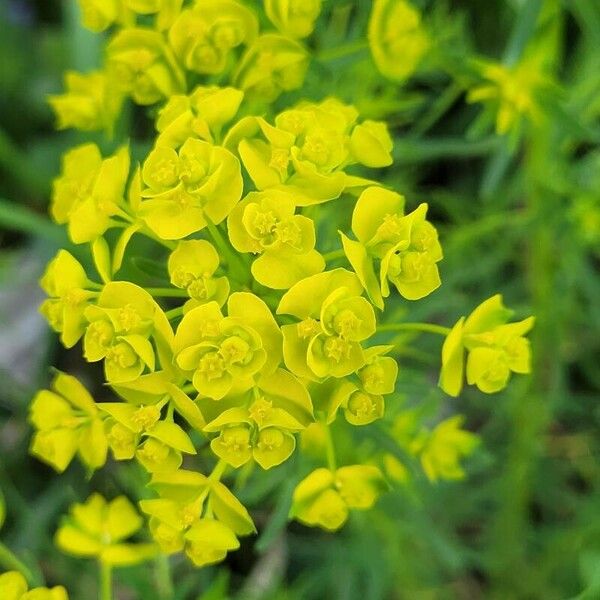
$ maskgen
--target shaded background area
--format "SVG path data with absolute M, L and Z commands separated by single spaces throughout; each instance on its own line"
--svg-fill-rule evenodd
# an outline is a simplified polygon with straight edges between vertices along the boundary
M 407 406 L 439 406 L 442 414 L 465 413 L 467 427 L 482 436 L 481 449 L 466 463 L 466 481 L 432 485 L 422 478 L 385 496 L 374 511 L 354 515 L 342 532 L 333 536 L 296 525 L 269 528 L 271 539 L 249 540 L 220 567 L 194 572 L 184 560 L 174 562 L 175 598 L 388 599 L 600 599 L 600 83 L 600 4 L 587 0 L 573 0 L 558 11 L 555 69 L 561 108 L 546 129 L 513 148 L 491 133 L 476 138 L 465 134 L 481 108 L 466 103 L 464 90 L 441 71 L 423 75 L 403 87 L 385 81 L 374 70 L 367 53 L 313 66 L 305 94 L 319 99 L 323 79 L 367 117 L 387 119 L 395 135 L 395 166 L 384 173 L 385 182 L 404 192 L 410 203 L 427 200 L 444 247 L 441 290 L 401 314 L 409 320 L 430 320 L 450 325 L 496 291 L 522 316 L 532 313 L 539 319 L 533 336 L 535 373 L 531 378 L 514 378 L 507 391 L 490 397 L 468 389 L 457 401 L 446 398 L 436 387 L 439 339 L 414 340 L 421 353 L 401 359 L 400 400 Z M 69 0 L 0 0 L 0 402 L 0 488 L 7 501 L 7 519 L 1 539 L 53 583 L 65 584 L 74 599 L 87 599 L 95 586 L 95 566 L 60 555 L 51 542 L 59 517 L 71 501 L 85 497 L 88 487 L 100 489 L 110 496 L 136 488 L 136 471 L 122 467 L 99 472 L 89 483 L 78 464 L 60 476 L 28 456 L 27 406 L 34 392 L 50 380 L 50 364 L 77 374 L 91 388 L 101 380 L 95 368 L 83 362 L 77 349 L 66 353 L 36 311 L 42 295 L 36 282 L 48 260 L 67 239 L 46 217 L 51 179 L 59 170 L 61 152 L 86 138 L 72 131 L 55 133 L 45 94 L 59 92 L 64 69 L 90 70 L 99 61 L 100 38 L 79 28 L 76 6 Z M 511 45 L 524 47 L 534 32 L 530 7 L 553 2 L 459 0 L 450 2 L 422 2 L 439 32 L 456 40 L 456 56 L 448 58 L 447 73 L 473 52 L 500 60 Z M 361 35 L 368 17 L 370 2 L 328 1 L 313 43 L 318 50 Z M 283 516 L 286 471 L 275 471 L 245 488 L 242 498 L 252 505 L 260 529 Z M 118 571 L 119 598 L 160 598 L 160 571 L 150 564 Z M 346 10 L 348 27 L 335 41 L 326 26 L 329 18 Z M 348 444 L 374 443 L 368 434 L 359 433 Z

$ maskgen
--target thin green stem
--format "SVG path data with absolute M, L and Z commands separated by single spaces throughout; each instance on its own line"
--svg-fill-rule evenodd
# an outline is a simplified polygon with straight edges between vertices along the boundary
M 179 289 L 175 288 L 144 288 L 147 292 L 153 296 L 160 297 L 176 297 L 187 298 L 189 297 L 188 293 L 184 290 Z
M 145 228 L 141 229 L 137 232 L 151 239 L 166 248 L 170 250 L 174 250 L 178 245 L 174 242 L 162 239 L 156 235 L 149 229 L 145 227 Z
M 220 459 L 213 469 L 211 473 L 208 478 L 211 481 L 219 481 L 223 475 L 227 467 L 227 463 L 224 460 Z
M 99 563 L 99 573 L 100 587 L 99 600 L 112 600 L 112 565 L 100 560 Z
M 216 225 L 207 219 L 207 229 L 213 242 L 220 252 L 230 268 L 235 271 L 236 276 L 238 272 L 245 273 L 246 269 L 246 266 L 238 255 L 235 254 L 228 241 L 224 237 Z M 238 268 L 240 265 L 242 269 L 240 272 Z
M 368 48 L 368 42 L 362 38 L 358 40 L 344 45 L 329 48 L 321 51 L 316 54 L 315 59 L 320 62 L 328 62 L 349 56 L 360 52 Z
M 31 570 L 6 546 L 0 541 L 0 565 L 1 565 L 8 570 L 15 570 L 19 572 L 23 575 L 30 585 L 36 585 L 39 583 L 34 576 Z
M 172 600 L 174 597 L 174 590 L 169 559 L 167 555 L 160 553 L 156 559 L 156 579 L 158 591 L 160 592 L 160 597 L 164 600 Z
M 462 85 L 457 82 L 453 82 L 433 101 L 429 109 L 415 124 L 412 129 L 412 133 L 417 137 L 421 136 L 429 130 L 450 108 L 460 96 L 464 89 Z
M 446 336 L 450 333 L 451 329 L 450 328 L 439 325 L 427 323 L 398 323 L 394 324 L 388 324 L 377 326 L 377 332 L 400 331 L 415 331 L 431 333 Z
M 335 449 L 333 438 L 330 426 L 324 422 L 324 426 L 326 434 L 326 456 L 328 467 L 331 472 L 335 472 L 337 468 Z
M 329 252 L 322 255 L 325 262 L 329 262 L 345 257 L 345 253 L 343 249 L 333 251 Z
M 172 422 L 173 422 L 174 418 L 174 407 L 175 409 L 173 402 L 169 402 L 168 406 L 167 407 L 167 411 L 166 420 Z
M 54 223 L 44 216 L 37 213 L 30 209 L 11 201 L 0 199 L 0 227 L 10 230 L 22 232 L 38 238 L 42 238 L 53 243 L 64 247 L 68 242 L 67 237 L 63 229 L 58 225 Z
M 177 318 L 183 315 L 184 306 L 182 306 L 166 311 L 165 312 L 165 316 L 170 320 Z

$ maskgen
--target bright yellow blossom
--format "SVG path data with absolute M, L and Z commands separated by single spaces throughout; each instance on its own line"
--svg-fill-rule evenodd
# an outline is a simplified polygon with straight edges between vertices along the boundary
M 11 571 L 0 574 L 0 597 L 4 600 L 68 600 L 68 594 L 63 586 L 56 586 L 52 588 L 38 587 L 28 590 L 27 582 L 21 573 L 17 571 Z
M 77 453 L 82 462 L 91 470 L 99 469 L 105 464 L 108 445 L 101 416 L 93 399 L 87 390 L 75 377 L 59 372 L 55 377 L 51 385 L 51 390 L 40 390 L 31 402 L 29 419 L 36 430 L 31 445 L 31 453 L 51 466 L 59 472 L 64 471 Z
M 155 556 L 157 549 L 154 544 L 124 542 L 141 529 L 143 521 L 129 500 L 122 495 L 109 502 L 96 492 L 83 503 L 73 505 L 56 533 L 55 543 L 63 552 L 80 557 L 96 557 L 104 564 L 116 566 L 127 566 L 137 564 Z
M 65 129 L 71 127 L 84 131 L 105 130 L 110 134 L 121 109 L 123 97 L 115 88 L 114 84 L 104 71 L 95 71 L 85 74 L 69 70 L 65 75 L 66 92 L 62 94 L 49 96 L 48 101 L 57 116 L 57 129 Z

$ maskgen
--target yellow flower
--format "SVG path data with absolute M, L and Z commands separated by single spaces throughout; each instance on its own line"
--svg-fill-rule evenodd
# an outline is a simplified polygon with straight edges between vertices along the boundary
M 156 27 L 160 30 L 164 30 L 171 26 L 173 22 L 180 12 L 184 0 L 121 0 L 128 9 L 140 15 L 156 14 Z
M 4 600 L 68 600 L 67 592 L 63 586 L 56 586 L 52 588 L 40 587 L 34 588 L 28 591 L 28 586 L 26 581 L 22 574 L 16 571 L 9 571 L 0 575 L 0 597 Z
M 235 496 L 220 482 L 196 472 L 180 470 L 171 473 L 165 472 L 153 476 L 150 486 L 159 492 L 160 498 L 140 501 L 140 509 L 150 517 L 149 526 L 151 534 L 164 553 L 171 554 L 183 550 L 196 566 L 200 567 L 223 561 L 228 551 L 239 548 L 238 536 L 250 535 L 256 531 L 253 521 L 248 512 Z
M 464 421 L 464 416 L 458 415 L 441 422 L 427 435 L 417 442 L 417 446 L 412 448 L 413 453 L 419 456 L 423 469 L 428 478 L 435 483 L 438 479 L 453 480 L 459 480 L 465 478 L 465 473 L 460 463 L 461 458 L 470 455 L 479 443 L 479 439 L 476 435 L 461 428 Z
M 84 357 L 90 362 L 96 362 L 104 359 L 104 369 L 107 380 L 112 383 L 128 382 L 136 379 L 146 370 L 155 371 L 157 355 L 163 368 L 167 368 L 171 360 L 172 330 L 164 313 L 150 295 L 143 289 L 129 282 L 111 282 L 105 286 L 97 299 L 97 304 L 86 307 L 85 316 L 89 322 L 84 337 Z
M 470 90 L 466 100 L 470 102 L 484 102 L 489 108 L 490 112 L 495 113 L 496 132 L 501 135 L 511 132 L 518 135 L 524 118 L 538 123 L 542 117 L 542 111 L 538 98 L 544 91 L 548 92 L 551 83 L 549 77 L 543 73 L 538 57 L 524 59 L 512 67 L 508 67 L 498 63 L 486 62 L 480 62 L 476 64 L 485 82 Z
M 422 25 L 420 12 L 406 0 L 375 0 L 369 21 L 368 38 L 373 59 L 378 69 L 385 77 L 397 81 L 403 81 L 414 73 L 430 48 L 431 42 L 428 34 Z
M 234 117 L 239 108 L 244 96 L 243 92 L 232 87 L 204 86 L 197 86 L 189 96 L 177 95 L 171 96 L 165 106 L 161 109 L 156 124 L 159 135 L 156 141 L 156 146 L 170 146 L 178 149 L 189 137 L 196 137 L 212 143 L 219 137 L 222 127 Z
M 495 295 L 484 302 L 475 309 L 468 318 L 461 318 L 455 325 L 447 336 L 442 349 L 442 365 L 439 384 L 446 393 L 456 397 L 462 389 L 465 353 L 467 353 L 466 375 L 468 384 L 474 384 L 485 393 L 495 393 L 505 388 L 509 380 L 511 372 L 526 374 L 531 372 L 531 357 L 530 342 L 523 336 L 531 330 L 535 321 L 534 316 L 515 323 L 507 323 L 514 312 L 504 307 L 501 295 Z
M 115 88 L 114 84 L 104 71 L 96 71 L 86 74 L 79 73 L 74 71 L 68 71 L 65 76 L 66 93 L 59 95 L 51 95 L 48 100 L 56 115 L 58 129 L 65 129 L 71 127 L 84 131 L 106 130 L 110 134 L 121 109 L 123 97 Z
M 344 170 L 349 165 L 359 162 L 368 166 L 382 167 L 391 164 L 391 140 L 385 124 L 372 121 L 356 124 L 358 113 L 352 106 L 345 105 L 331 97 L 319 103 L 301 102 L 294 108 L 281 112 L 275 119 L 275 127 L 261 118 L 248 117 L 239 121 L 229 132 L 225 139 L 226 147 L 237 151 L 249 175 L 259 190 L 276 188 L 293 195 L 295 206 L 304 206 L 321 203 L 337 198 L 346 190 L 372 184 L 370 180 L 346 174 Z
M 279 368 L 275 373 L 262 377 L 253 390 L 239 396 L 235 400 L 236 407 L 227 408 L 205 426 L 204 431 L 211 433 L 218 431 L 220 435 L 211 441 L 211 448 L 217 456 L 236 468 L 241 466 L 253 458 L 263 469 L 269 469 L 284 462 L 294 451 L 296 442 L 293 434 L 304 429 L 313 420 L 311 399 L 303 384 L 291 374 Z
M 281 334 L 277 324 L 266 304 L 252 293 L 236 292 L 228 298 L 228 316 L 224 317 L 215 301 L 209 302 L 191 310 L 184 316 L 177 329 L 173 348 L 176 363 L 200 393 L 214 400 L 219 400 L 230 394 L 242 393 L 252 387 L 258 374 L 271 374 L 280 362 L 281 350 Z
M 181 453 L 196 454 L 195 448 L 189 437 L 183 429 L 173 421 L 161 420 L 161 410 L 163 403 L 137 406 L 129 403 L 103 403 L 98 405 L 99 410 L 111 416 L 106 425 L 108 432 L 108 441 L 114 455 L 117 460 L 131 459 L 135 456 L 138 460 L 148 471 L 153 472 L 161 470 L 175 470 L 181 465 Z
M 153 104 L 174 94 L 182 93 L 185 88 L 184 76 L 170 50 L 160 33 L 152 30 L 140 28 L 128 28 L 120 31 L 111 39 L 106 48 L 107 62 L 107 69 L 112 81 L 124 92 L 130 95 L 136 104 L 147 105 Z
M 302 279 L 320 272 L 325 268 L 325 263 L 321 255 L 314 249 L 316 238 L 314 222 L 306 216 L 295 214 L 294 198 L 282 191 L 267 190 L 263 192 L 251 192 L 230 213 L 227 222 L 230 241 L 236 250 L 260 255 L 253 263 L 251 268 L 254 278 L 261 284 L 274 289 L 287 289 Z
M 310 35 L 314 28 L 315 23 L 321 11 L 321 0 L 264 0 L 265 11 L 268 17 L 281 33 L 292 38 L 304 38 Z
M 287 368 L 299 377 L 317 381 L 329 376 L 340 378 L 355 372 L 366 364 L 366 358 L 361 343 L 375 333 L 376 327 L 375 315 L 371 304 L 361 296 L 362 286 L 354 274 L 343 269 L 335 269 L 303 279 L 284 294 L 277 310 L 277 314 L 288 314 L 298 318 L 298 323 L 282 326 L 284 359 Z
M 190 299 L 184 306 L 184 312 L 211 301 L 215 301 L 222 307 L 229 295 L 230 286 L 227 277 L 215 277 L 215 273 L 219 267 L 219 256 L 212 244 L 204 240 L 189 240 L 187 241 L 180 241 L 175 249 L 170 255 L 168 261 L 168 271 L 172 285 L 179 288 L 184 289 L 188 292 Z
M 107 441 L 101 416 L 91 395 L 75 377 L 59 372 L 54 379 L 50 390 L 40 390 L 31 402 L 29 419 L 36 430 L 31 445 L 31 453 L 51 466 L 58 472 L 64 471 L 77 453 L 84 464 L 91 470 L 99 469 L 106 462 Z
M 232 0 L 209 0 L 182 11 L 169 31 L 169 41 L 179 59 L 186 69 L 203 74 L 219 74 L 225 69 L 232 50 L 243 44 L 250 44 L 258 33 L 258 23 L 255 14 L 242 4 Z
M 189 138 L 178 152 L 168 147 L 157 147 L 150 153 L 143 166 L 142 177 L 147 187 L 141 192 L 145 199 L 141 206 L 139 214 L 154 232 L 163 239 L 180 239 L 205 228 L 209 219 L 214 224 L 218 224 L 226 218 L 241 197 L 243 185 L 239 160 L 226 149 L 198 139 Z
M 125 147 L 121 148 L 111 157 L 103 159 L 96 144 L 84 144 L 69 151 L 62 157 L 62 175 L 53 182 L 51 213 L 56 222 L 60 224 L 68 224 L 69 237 L 76 244 L 93 241 L 104 233 L 112 224 L 111 218 L 119 213 L 129 172 L 129 150 Z
M 320 383 L 313 383 L 308 387 L 316 410 L 324 415 L 328 424 L 334 421 L 339 409 L 343 409 L 345 418 L 350 424 L 358 426 L 365 425 L 383 417 L 385 409 L 384 396 L 394 392 L 398 369 L 397 361 L 390 357 L 384 355 L 394 347 L 390 346 L 374 346 L 364 350 L 366 365 L 356 371 L 357 378 L 328 379 Z
M 44 301 L 40 308 L 40 312 L 44 315 L 53 329 L 61 334 L 61 340 L 65 347 L 69 348 L 75 345 L 84 333 L 86 325 L 84 312 L 89 300 L 96 295 L 85 288 L 90 284 L 82 265 L 66 250 L 60 250 L 54 258 L 50 261 L 40 282 L 42 288 L 50 298 Z
M 293 504 L 290 512 L 290 516 L 309 526 L 318 526 L 328 531 L 336 531 L 346 522 L 350 509 L 365 510 L 371 508 L 379 496 L 387 487 L 383 476 L 377 467 L 365 465 L 354 465 L 339 468 L 334 472 L 324 468 L 317 469 L 297 485 L 293 497 Z
M 123 24 L 132 22 L 132 16 L 130 12 L 126 10 L 122 0 L 78 0 L 79 5 L 82 15 L 83 26 L 97 33 L 105 30 L 116 22 Z
M 140 530 L 143 521 L 129 500 L 123 496 L 108 502 L 96 492 L 81 504 L 75 504 L 70 507 L 69 515 L 66 517 L 56 533 L 55 543 L 63 552 L 81 557 L 97 557 L 102 563 L 115 566 L 127 566 L 137 564 L 156 556 L 157 550 L 155 544 L 141 543 L 128 543 L 124 541 Z
M 435 228 L 426 220 L 427 204 L 423 203 L 411 213 L 404 215 L 404 197 L 394 192 L 378 187 L 369 187 L 361 194 L 354 208 L 352 219 L 352 230 L 359 241 L 354 241 L 341 233 L 345 253 L 372 302 L 380 308 L 384 307 L 383 299 L 390 295 L 389 281 L 393 283 L 403 297 L 410 300 L 418 300 L 428 295 L 441 285 L 437 264 L 443 256 Z M 379 261 L 379 278 L 375 273 L 374 261 Z
M 246 51 L 239 62 L 234 78 L 235 85 L 249 95 L 265 102 L 273 102 L 282 92 L 294 90 L 301 87 L 305 78 L 309 62 L 309 56 L 305 48 L 298 41 L 275 34 L 266 34 L 258 37 Z

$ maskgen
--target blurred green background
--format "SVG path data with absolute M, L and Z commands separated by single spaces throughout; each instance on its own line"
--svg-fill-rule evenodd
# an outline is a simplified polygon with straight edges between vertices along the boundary
M 410 407 L 434 403 L 443 415 L 465 413 L 467 428 L 482 436 L 482 446 L 466 464 L 466 481 L 432 484 L 421 478 L 385 496 L 374 511 L 358 514 L 335 536 L 293 524 L 282 530 L 285 514 L 285 470 L 247 488 L 241 496 L 253 507 L 260 530 L 269 524 L 268 537 L 248 541 L 221 566 L 194 572 L 183 559 L 174 562 L 175 598 L 207 599 L 501 599 L 600 599 L 600 30 L 599 0 L 546 1 L 532 0 L 421 1 L 433 30 L 446 45 L 433 67 L 403 85 L 388 82 L 375 72 L 367 51 L 314 64 L 305 95 L 320 99 L 323 82 L 344 100 L 355 103 L 365 117 L 386 118 L 395 135 L 395 166 L 385 171 L 385 180 L 412 200 L 428 201 L 445 250 L 441 290 L 411 308 L 408 317 L 449 324 L 498 291 L 520 315 L 535 314 L 533 377 L 515 378 L 505 392 L 490 397 L 469 389 L 453 401 L 436 389 L 439 340 L 418 339 L 421 352 L 401 359 L 400 393 Z M 0 0 L 0 449 L 0 488 L 6 500 L 7 516 L 2 541 L 50 584 L 64 584 L 75 600 L 95 597 L 95 565 L 60 555 L 51 542 L 58 520 L 70 502 L 85 498 L 89 489 L 100 489 L 109 496 L 135 489 L 137 475 L 125 468 L 102 471 L 88 481 L 77 464 L 60 477 L 28 455 L 27 406 L 33 394 L 50 379 L 50 364 L 78 375 L 92 388 L 101 379 L 76 350 L 67 353 L 36 312 L 43 295 L 36 284 L 46 262 L 67 241 L 64 232 L 46 217 L 51 180 L 59 172 L 61 152 L 85 137 L 71 131 L 56 133 L 45 95 L 61 91 L 63 71 L 70 68 L 86 71 L 99 64 L 100 38 L 80 28 L 76 4 L 70 0 Z M 534 40 L 545 42 L 555 86 L 545 127 L 526 129 L 516 145 L 488 130 L 475 134 L 471 127 L 482 108 L 466 102 L 465 90 L 471 85 L 465 63 L 474 54 L 510 63 Z M 327 0 L 313 43 L 318 51 L 364 36 L 370 1 Z M 144 565 L 117 573 L 117 599 L 167 597 L 158 567 Z M 327 26 L 333 22 L 346 24 L 340 32 Z

